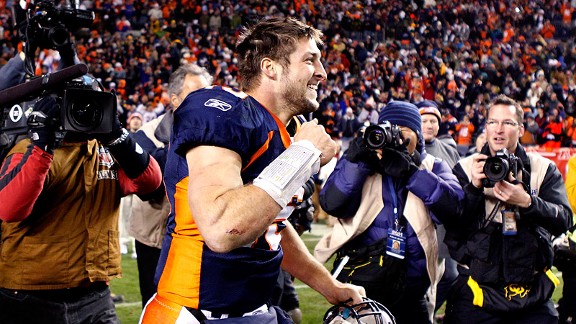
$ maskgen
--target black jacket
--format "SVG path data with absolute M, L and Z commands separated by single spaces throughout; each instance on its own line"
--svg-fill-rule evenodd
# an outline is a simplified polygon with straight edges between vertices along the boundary
M 514 236 L 503 236 L 500 223 L 486 221 L 485 198 L 483 190 L 475 187 L 471 182 L 462 166 L 461 161 L 452 169 L 463 188 L 465 195 L 463 206 L 463 213 L 456 223 L 446 224 L 447 234 L 445 241 L 449 248 L 451 256 L 460 263 L 468 266 L 475 279 L 481 277 L 488 281 L 526 281 L 522 278 L 522 272 L 529 273 L 543 270 L 550 267 L 552 261 L 551 234 L 555 236 L 559 235 L 566 231 L 572 224 L 572 212 L 567 197 L 564 182 L 560 173 L 554 163 L 549 164 L 538 192 L 534 192 L 530 187 L 529 177 L 535 175 L 523 176 L 523 181 L 527 190 L 531 190 L 532 204 L 527 208 L 518 208 L 519 217 L 518 224 L 518 234 Z M 530 160 L 523 147 L 519 145 L 515 153 L 522 162 L 526 175 L 531 172 Z M 514 263 L 519 269 L 508 267 L 506 258 L 515 258 Z

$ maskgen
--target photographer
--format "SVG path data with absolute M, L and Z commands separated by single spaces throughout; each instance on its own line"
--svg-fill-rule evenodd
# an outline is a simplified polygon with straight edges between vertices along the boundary
M 378 132 L 391 135 L 389 143 L 382 146 L 369 148 L 361 135 L 355 139 L 328 179 L 320 195 L 322 208 L 339 219 L 332 232 L 322 238 L 315 249 L 315 256 L 324 263 L 336 252 L 334 268 L 343 267 L 337 277 L 340 281 L 353 283 L 364 286 L 368 297 L 381 303 L 388 308 L 400 323 L 432 323 L 424 297 L 428 288 L 432 287 L 432 297 L 435 296 L 436 285 L 441 275 L 438 265 L 438 244 L 434 225 L 457 217 L 463 193 L 449 166 L 445 162 L 426 154 L 422 134 L 422 119 L 417 107 L 408 102 L 392 101 L 380 112 L 379 119 L 381 129 L 367 127 L 363 136 L 369 139 Z M 368 139 L 370 145 L 375 144 Z
M 464 189 L 465 197 L 463 213 L 457 222 L 446 224 L 447 231 L 446 242 L 453 258 L 460 263 L 459 271 L 460 275 L 448 300 L 445 323 L 557 323 L 558 315 L 550 298 L 558 281 L 550 270 L 553 258 L 551 235 L 557 236 L 566 231 L 572 222 L 572 215 L 562 177 L 554 163 L 536 154 L 526 152 L 518 141 L 524 132 L 522 107 L 517 103 L 503 94 L 493 99 L 487 110 L 486 124 L 487 142 L 480 153 L 463 159 L 455 166 L 454 171 Z
M 117 115 L 111 132 L 103 134 L 91 134 L 68 132 L 60 144 L 55 133 L 60 130 L 61 98 L 54 94 L 42 98 L 35 103 L 28 119 L 29 139 L 20 140 L 9 152 L 0 169 L 0 213 L 2 237 L 0 267 L 0 323 L 69 323 L 70 318 L 76 319 L 75 323 L 118 323 L 108 286 L 109 279 L 121 277 L 118 225 L 120 198 L 129 194 L 147 194 L 160 186 L 161 176 L 158 164 L 133 141 L 118 120 Z

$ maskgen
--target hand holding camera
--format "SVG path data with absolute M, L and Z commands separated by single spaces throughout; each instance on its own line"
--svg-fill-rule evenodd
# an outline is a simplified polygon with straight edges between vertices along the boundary
M 53 154 L 56 140 L 55 132 L 58 128 L 58 121 L 60 113 L 60 106 L 54 97 L 48 96 L 41 99 L 34 104 L 34 108 L 27 121 L 29 132 L 29 136 L 33 144 L 39 147 L 48 153 Z
M 380 170 L 384 173 L 390 176 L 400 178 L 405 177 L 409 177 L 415 173 L 419 169 L 418 167 L 421 163 L 421 159 L 420 155 L 416 150 L 411 156 L 406 147 L 409 142 L 408 140 L 404 145 L 394 148 L 390 148 L 386 147 L 382 149 L 382 157 L 379 162 Z
M 128 137 L 128 133 L 126 129 L 121 125 L 116 108 L 113 113 L 113 120 L 111 130 L 109 133 L 96 134 L 95 138 L 105 145 L 113 145 L 117 141 L 119 142 Z
M 362 161 L 366 163 L 371 166 L 376 165 L 378 160 L 378 157 L 376 151 L 371 149 L 366 145 L 362 136 L 358 136 L 351 142 L 349 147 L 345 153 L 345 158 L 351 162 L 356 163 Z
M 493 188 L 494 196 L 501 201 L 509 205 L 525 208 L 529 207 L 533 200 L 526 190 L 522 182 L 518 180 L 520 170 L 522 170 L 522 163 L 520 159 L 505 149 L 501 149 L 492 156 L 487 156 L 483 154 L 479 154 L 475 156 L 472 170 L 472 183 L 478 188 Z
M 532 203 L 532 198 L 526 191 L 522 183 L 520 182 L 515 183 L 507 181 L 502 181 L 495 184 L 493 191 L 496 198 L 505 203 L 509 205 L 521 207 L 526 208 L 530 207 Z
M 483 189 L 483 182 L 486 178 L 484 171 L 485 160 L 489 157 L 486 155 L 481 153 L 473 156 L 473 161 L 471 171 L 471 182 L 473 186 L 479 189 Z
M 486 176 L 486 178 L 482 180 L 483 187 L 488 188 L 493 187 L 497 183 L 508 178 L 511 173 L 512 178 L 517 178 L 518 166 L 519 159 L 512 153 L 509 153 L 507 149 L 503 148 L 495 153 L 493 156 L 487 158 L 483 167 L 483 171 Z
M 364 146 L 369 150 L 373 151 L 381 150 L 381 157 L 377 163 L 377 171 L 387 174 L 393 177 L 408 177 L 417 171 L 421 161 L 420 154 L 416 151 L 412 154 L 409 153 L 407 148 L 411 140 L 403 138 L 401 129 L 397 125 L 393 124 L 388 121 L 384 121 L 380 124 L 367 127 L 362 136 Z

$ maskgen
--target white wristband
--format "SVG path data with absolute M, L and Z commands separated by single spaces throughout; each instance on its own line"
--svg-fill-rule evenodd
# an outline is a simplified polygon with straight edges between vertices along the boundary
M 296 191 L 314 174 L 318 172 L 320 168 L 320 157 L 321 151 L 315 148 L 311 142 L 306 140 L 301 140 L 292 144 L 260 173 L 257 178 L 253 180 L 253 185 L 257 186 L 267 192 L 282 208 L 288 204 Z

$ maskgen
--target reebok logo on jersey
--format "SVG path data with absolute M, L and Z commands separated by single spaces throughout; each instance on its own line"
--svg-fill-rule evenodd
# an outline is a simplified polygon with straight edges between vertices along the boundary
M 204 103 L 204 106 L 216 108 L 223 111 L 227 111 L 231 109 L 232 107 L 231 105 L 227 103 L 217 99 L 210 99 Z

